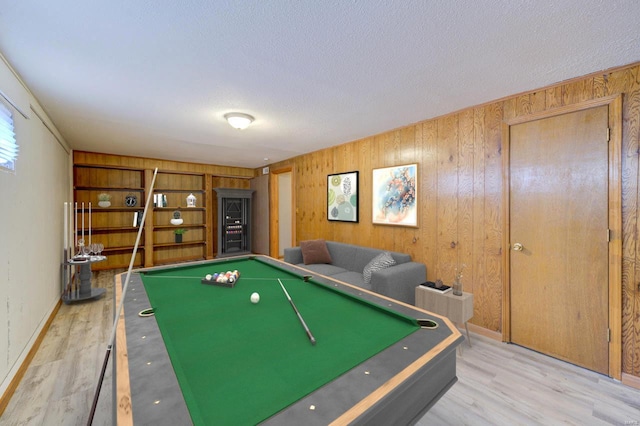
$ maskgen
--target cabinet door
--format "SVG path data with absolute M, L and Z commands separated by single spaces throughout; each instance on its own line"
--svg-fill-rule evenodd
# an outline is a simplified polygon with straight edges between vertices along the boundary
M 243 199 L 237 198 L 224 198 L 224 205 L 225 219 L 224 224 L 223 247 L 224 253 L 231 253 L 244 251 L 245 243 L 245 231 L 246 223 L 243 203 Z

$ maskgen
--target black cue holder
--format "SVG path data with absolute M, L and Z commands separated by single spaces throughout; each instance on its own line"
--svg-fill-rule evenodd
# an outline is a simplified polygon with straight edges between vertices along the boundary
M 227 283 L 218 282 L 212 279 L 213 280 L 206 280 L 204 277 L 201 281 L 202 284 L 212 285 L 217 286 L 231 288 L 235 287 L 235 286 L 238 281 L 239 280 L 237 280 L 232 283 L 226 282 Z

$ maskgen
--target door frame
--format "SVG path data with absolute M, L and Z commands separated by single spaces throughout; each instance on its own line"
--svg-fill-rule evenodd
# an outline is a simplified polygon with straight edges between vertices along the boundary
M 286 166 L 276 169 L 270 170 L 269 179 L 269 208 L 270 212 L 269 227 L 270 234 L 269 251 L 271 258 L 279 259 L 279 194 L 278 179 L 280 174 L 291 172 L 291 178 L 291 229 L 292 245 L 294 245 L 296 240 L 296 214 L 295 216 L 296 206 L 295 179 L 294 166 Z
M 504 121 L 502 126 L 503 222 L 503 247 L 502 254 L 503 276 L 502 319 L 502 340 L 511 343 L 510 280 L 510 126 L 601 106 L 608 106 L 609 143 L 608 152 L 609 156 L 608 163 L 608 217 L 610 238 L 608 246 L 609 284 L 608 288 L 609 340 L 608 350 L 609 356 L 609 376 L 621 381 L 622 367 L 622 187 L 621 164 L 622 128 L 622 94 L 617 94 L 518 117 Z

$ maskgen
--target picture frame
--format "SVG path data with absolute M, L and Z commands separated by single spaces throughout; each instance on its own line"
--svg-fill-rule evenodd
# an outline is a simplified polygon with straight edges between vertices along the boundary
M 351 171 L 342 173 L 330 174 L 327 177 L 327 219 L 330 221 L 347 222 L 357 223 L 359 220 L 359 171 Z
M 418 203 L 419 199 L 418 184 L 418 164 L 410 164 L 397 166 L 373 169 L 372 190 L 372 224 L 418 227 Z

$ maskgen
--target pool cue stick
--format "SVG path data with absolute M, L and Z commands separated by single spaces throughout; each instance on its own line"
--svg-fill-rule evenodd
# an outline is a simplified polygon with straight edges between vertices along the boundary
M 107 347 L 98 383 L 91 408 L 88 421 L 87 422 L 87 426 L 91 426 L 93 421 L 101 388 L 104 378 L 109 357 L 111 353 L 115 337 L 118 321 L 123 308 L 125 298 L 128 286 L 139 243 L 144 226 L 147 213 L 151 200 L 158 170 L 158 168 L 155 168 L 147 199 L 143 213 L 142 219 L 137 236 L 134 247 L 122 292 L 121 299 L 117 309 L 110 337 Z
M 67 251 L 68 243 L 68 227 L 69 223 L 68 216 L 69 212 L 68 207 L 68 203 L 64 201 L 64 246 L 65 256 Z
M 74 249 L 73 253 L 75 253 L 75 250 L 78 246 L 78 237 L 77 239 L 78 233 L 78 204 L 79 203 L 75 202 L 75 206 L 74 213 L 75 217 L 74 226 L 74 231 L 75 238 Z
M 64 201 L 64 229 L 63 258 L 62 277 L 64 285 L 63 294 L 62 293 L 63 299 L 66 297 L 69 284 L 68 277 L 68 264 L 67 266 L 68 259 L 67 255 L 68 251 L 68 229 L 69 221 L 68 217 L 69 213 L 68 203 Z
M 287 298 L 295 312 L 299 320 L 304 328 L 307 335 L 311 343 L 314 345 L 316 344 L 316 340 L 312 334 L 306 323 L 298 310 L 296 306 L 280 279 L 278 277 L 278 281 Z
M 63 289 L 62 298 L 64 299 L 66 295 L 68 281 L 66 280 L 67 264 L 66 266 L 67 258 L 67 245 L 68 241 L 67 240 L 68 236 L 67 232 L 68 220 L 68 207 L 67 202 L 64 202 L 64 220 L 63 218 L 64 223 L 63 252 L 63 262 L 61 276 L 62 277 Z
M 73 203 L 69 201 L 69 211 L 70 227 L 69 231 L 74 233 L 69 241 L 68 252 L 68 261 L 70 262 L 74 256 L 77 245 L 77 202 Z M 68 275 L 69 282 L 67 295 L 69 299 L 75 298 L 74 290 L 75 286 L 76 270 L 76 266 L 69 264 Z

